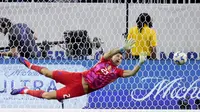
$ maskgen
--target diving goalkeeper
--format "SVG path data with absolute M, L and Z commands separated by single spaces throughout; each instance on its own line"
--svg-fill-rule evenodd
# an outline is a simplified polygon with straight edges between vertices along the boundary
M 29 61 L 22 57 L 19 57 L 19 61 L 23 64 L 30 69 L 34 70 L 47 77 L 55 80 L 55 81 L 67 86 L 62 88 L 55 91 L 46 92 L 42 90 L 31 90 L 26 87 L 25 87 L 18 89 L 14 89 L 11 93 L 11 95 L 26 94 L 30 95 L 34 97 L 42 98 L 47 99 L 56 99 L 59 101 L 64 100 L 62 99 L 67 99 L 84 95 L 92 92 L 104 87 L 115 80 L 120 77 L 128 77 L 136 75 L 136 74 L 146 59 L 146 53 L 141 53 L 140 55 L 140 59 L 138 63 L 134 68 L 133 70 L 123 70 L 119 68 L 116 67 L 121 64 L 122 60 L 122 53 L 134 47 L 135 42 L 133 39 L 129 39 L 131 40 L 126 41 L 124 47 L 123 47 L 119 49 L 114 49 L 103 55 L 99 62 L 90 69 L 86 71 L 82 72 L 71 72 L 59 70 L 51 71 L 44 67 L 41 67 L 30 63 Z

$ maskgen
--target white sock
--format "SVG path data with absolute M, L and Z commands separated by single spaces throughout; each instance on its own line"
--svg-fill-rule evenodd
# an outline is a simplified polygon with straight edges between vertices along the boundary
M 33 64 L 30 64 L 29 69 L 31 69 L 32 65 Z
M 24 89 L 24 90 L 25 95 L 28 91 L 28 89 Z

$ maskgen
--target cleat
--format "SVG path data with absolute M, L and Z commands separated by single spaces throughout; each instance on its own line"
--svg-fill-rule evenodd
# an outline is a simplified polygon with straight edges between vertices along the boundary
M 20 63 L 24 64 L 25 66 L 29 68 L 31 64 L 27 59 L 23 57 L 20 57 L 18 58 Z
M 24 89 L 29 89 L 26 87 L 22 87 L 24 88 L 17 89 L 13 89 L 10 94 L 12 95 L 23 94 L 25 93 L 23 93 Z

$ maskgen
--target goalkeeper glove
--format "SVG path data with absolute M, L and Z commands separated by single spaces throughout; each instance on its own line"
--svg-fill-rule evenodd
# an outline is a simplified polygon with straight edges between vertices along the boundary
M 120 52 L 124 53 L 122 52 L 129 50 L 135 46 L 135 40 L 133 39 L 128 39 L 130 40 L 126 40 L 125 43 L 124 47 L 120 49 Z
M 138 66 L 140 66 L 145 62 L 147 57 L 147 53 L 145 52 L 141 52 L 139 57 L 139 61 Z

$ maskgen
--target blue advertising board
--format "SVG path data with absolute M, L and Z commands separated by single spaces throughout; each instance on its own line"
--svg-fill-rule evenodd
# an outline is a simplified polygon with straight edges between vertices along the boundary
M 75 101 L 73 105 L 78 105 L 74 108 L 102 108 L 106 109 L 110 108 L 125 109 L 170 109 L 191 108 L 195 109 L 198 108 L 197 101 L 200 96 L 200 88 L 199 90 L 200 83 L 199 74 L 200 76 L 199 64 L 200 66 L 200 61 L 194 60 L 190 60 L 184 65 L 180 66 L 174 64 L 172 60 L 148 60 L 142 67 L 140 71 L 134 76 L 127 78 L 120 78 L 114 82 L 103 88 L 99 90 L 88 95 L 82 97 L 82 99 Z M 8 97 L 4 101 L 9 101 L 8 99 L 12 97 L 8 94 L 10 90 L 16 87 L 22 86 L 26 84 L 32 88 L 39 88 L 48 91 L 58 89 L 62 86 L 57 86 L 56 82 L 49 79 L 39 75 L 35 72 L 31 70 L 26 69 L 23 65 L 19 64 L 17 60 L 13 59 L 7 59 L 5 60 L 1 59 L 0 62 L 1 67 L 0 94 L 1 97 Z M 92 67 L 98 60 L 57 60 L 29 60 L 33 63 L 45 66 L 53 70 L 57 69 L 61 69 L 71 71 L 83 71 Z M 124 60 L 119 67 L 123 69 L 132 69 L 138 60 Z M 44 106 L 44 108 L 61 108 L 59 103 L 57 107 L 55 102 L 51 104 L 55 106 L 53 107 Z M 11 99 L 16 102 L 10 107 L 17 107 L 17 106 L 21 100 Z M 42 99 L 31 99 L 31 96 L 25 96 L 28 98 L 23 100 L 29 100 L 29 102 L 38 100 Z M 30 103 L 29 108 L 37 108 L 35 103 L 33 107 Z M 68 105 L 69 100 L 64 100 L 65 104 Z M 5 104 L 1 103 L 2 101 L 0 103 L 1 106 L 7 107 Z M 23 96 L 19 96 L 20 99 Z M 50 102 L 48 99 L 46 102 Z

